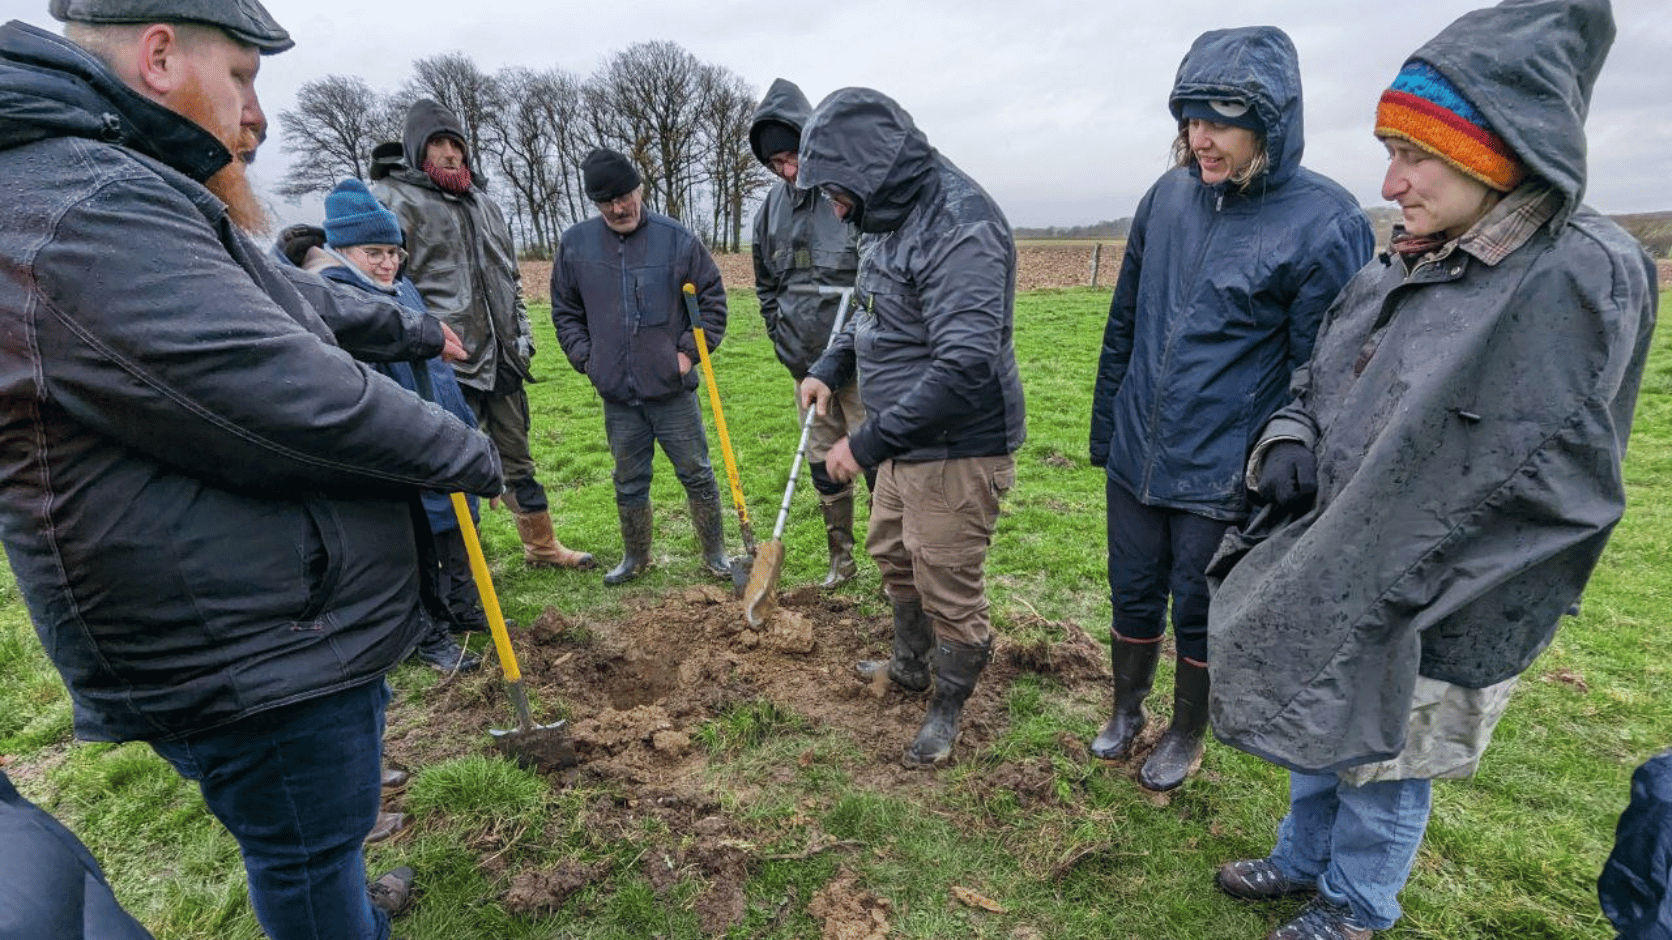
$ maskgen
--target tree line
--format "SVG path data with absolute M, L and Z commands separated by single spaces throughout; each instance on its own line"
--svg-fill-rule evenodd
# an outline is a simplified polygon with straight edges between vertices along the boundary
M 285 151 L 293 159 L 277 191 L 290 200 L 327 192 L 344 176 L 366 178 L 372 149 L 381 142 L 400 141 L 407 107 L 419 98 L 432 98 L 455 112 L 466 134 L 473 170 L 505 209 L 525 255 L 549 258 L 563 229 L 592 213 L 579 179 L 580 162 L 593 147 L 604 146 L 626 153 L 643 175 L 646 206 L 682 221 L 717 250 L 741 250 L 749 199 L 771 180 L 750 151 L 746 135 L 757 102 L 754 90 L 729 68 L 702 62 L 674 41 L 649 41 L 618 51 L 584 80 L 560 68 L 538 70 L 511 66 L 489 73 L 458 51 L 414 61 L 411 77 L 392 93 L 379 93 L 358 76 L 333 74 L 307 82 L 299 89 L 296 106 L 278 113 Z

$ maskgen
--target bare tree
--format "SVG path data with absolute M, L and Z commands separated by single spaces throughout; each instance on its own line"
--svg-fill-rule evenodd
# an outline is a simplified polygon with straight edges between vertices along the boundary
M 588 81 L 585 96 L 591 121 L 604 140 L 623 147 L 645 176 L 648 201 L 673 218 L 685 219 L 701 172 L 700 123 L 706 107 L 702 63 L 677 43 L 662 40 L 637 43 L 611 57 Z
M 735 252 L 741 249 L 745 204 L 770 181 L 770 176 L 754 155 L 747 138 L 756 105 L 756 93 L 741 77 L 721 66 L 705 65 L 702 71 L 704 109 L 701 118 L 705 172 L 711 203 L 711 231 L 709 242 L 712 247 Z
M 505 101 L 504 106 L 488 115 L 500 145 L 497 160 L 501 181 L 512 196 L 514 213 L 525 226 L 525 250 L 548 258 L 566 218 L 562 193 L 570 172 L 562 165 L 564 129 L 575 122 L 580 100 L 579 83 L 571 76 L 557 69 L 542 72 L 510 67 L 494 76 Z
M 343 177 L 364 177 L 370 149 L 392 131 L 398 138 L 399 126 L 388 127 L 388 113 L 381 97 L 356 76 L 330 75 L 304 83 L 298 92 L 296 109 L 280 111 L 279 122 L 284 138 L 283 150 L 293 158 L 277 191 L 292 202 L 312 193 L 329 192 Z

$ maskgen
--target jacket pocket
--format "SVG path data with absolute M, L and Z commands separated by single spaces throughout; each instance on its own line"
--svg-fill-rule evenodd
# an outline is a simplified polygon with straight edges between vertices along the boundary
M 683 310 L 680 294 L 680 285 L 673 284 L 670 270 L 665 265 L 632 269 L 629 273 L 637 316 L 637 324 L 642 327 L 657 327 L 667 325 L 670 321 L 679 322 L 675 312 Z

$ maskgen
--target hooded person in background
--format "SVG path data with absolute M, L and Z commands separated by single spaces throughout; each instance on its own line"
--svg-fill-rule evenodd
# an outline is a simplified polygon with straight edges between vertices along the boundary
M 1112 717 L 1090 746 L 1095 757 L 1124 757 L 1145 724 L 1144 701 L 1151 689 L 1170 608 L 1177 649 L 1171 724 L 1139 771 L 1146 788 L 1165 791 L 1181 785 L 1201 755 L 1208 722 L 1207 565 L 1225 532 L 1248 512 L 1240 471 L 1266 419 L 1284 402 L 1291 374 L 1308 360 L 1318 325 L 1340 288 L 1371 257 L 1373 237 L 1368 220 L 1344 188 L 1300 165 L 1304 144 L 1299 56 L 1288 36 L 1273 26 L 1204 32 L 1179 65 L 1169 105 L 1178 127 L 1174 166 L 1150 189 L 1137 208 L 1110 308 L 1094 390 L 1090 440 L 1091 462 L 1105 471 L 1111 659 L 1114 685 Z
M 324 227 L 293 226 L 280 235 L 279 254 L 290 262 L 350 289 L 386 296 L 415 311 L 428 312 L 411 281 L 399 273 L 406 256 L 398 219 L 377 201 L 362 181 L 351 178 L 341 181 L 325 199 Z M 415 656 L 444 674 L 478 668 L 482 658 L 461 648 L 452 635 L 453 630 L 487 630 L 486 620 L 469 567 L 462 535 L 448 494 L 428 491 L 422 495 L 435 561 L 435 595 L 444 608 L 433 615 L 420 604 L 415 613 L 424 622 Z M 397 361 L 373 363 L 373 367 L 409 391 L 435 403 L 468 426 L 475 427 L 475 419 L 449 365 L 439 357 L 415 362 Z
M 15 21 L 0 29 L 0 179 L 30 181 L 0 191 L 0 453 L 0 532 L 31 620 L 70 693 L 78 738 L 144 742 L 199 788 L 210 811 L 239 842 L 255 917 L 274 940 L 383 940 L 410 896 L 411 868 L 388 873 L 367 890 L 361 845 L 379 811 L 386 674 L 409 653 L 417 637 L 419 487 L 497 495 L 501 468 L 488 440 L 350 357 L 383 344 L 387 358 L 431 357 L 443 349 L 442 324 L 385 300 L 333 290 L 316 277 L 273 261 L 244 234 L 263 224 L 235 154 L 252 148 L 266 122 L 253 86 L 263 58 L 294 44 L 257 0 L 53 0 L 50 13 L 67 23 L 64 39 Z
M 903 756 L 907 766 L 936 766 L 951 757 L 962 711 L 991 655 L 993 641 L 983 573 L 1002 498 L 1014 484 L 1014 452 L 1025 440 L 1025 408 L 1013 347 L 1016 254 L 1009 224 L 995 201 L 971 178 L 931 147 L 904 108 L 876 90 L 847 87 L 825 98 L 803 130 L 797 181 L 807 188 L 822 188 L 838 215 L 861 231 L 856 317 L 810 370 L 801 387 L 802 404 L 828 414 L 832 393 L 858 381 L 867 412 L 863 425 L 831 446 L 826 462 L 831 478 L 843 483 L 869 470 L 877 473 L 866 549 L 877 564 L 893 610 L 894 639 L 892 659 L 858 664 L 861 676 L 884 672 L 893 683 L 914 694 L 933 688 L 925 722 Z
M 1654 265 L 1628 233 L 1581 203 L 1586 179 L 1584 117 L 1615 29 L 1607 0 L 1513 0 L 1460 18 L 1410 56 L 1378 103 L 1374 131 L 1390 154 L 1382 194 L 1399 205 L 1403 219 L 1387 251 L 1358 274 L 1330 310 L 1307 367 L 1295 374 L 1292 402 L 1268 421 L 1247 469 L 1248 484 L 1283 512 L 1264 529 L 1227 542 L 1213 568 L 1224 575 L 1210 605 L 1213 728 L 1225 743 L 1290 768 L 1290 807 L 1269 857 L 1226 863 L 1216 876 L 1220 888 L 1244 900 L 1316 892 L 1297 917 L 1270 936 L 1279 940 L 1360 940 L 1392 925 L 1429 818 L 1432 779 L 1472 775 L 1522 671 L 1551 642 L 1561 616 L 1576 602 L 1624 508 L 1622 464 L 1656 312 Z
M 407 236 L 408 274 L 428 308 L 456 331 L 468 356 L 452 366 L 480 427 L 496 445 L 505 471 L 505 503 L 512 512 L 529 568 L 596 568 L 592 555 L 569 549 L 555 535 L 546 490 L 536 478 L 536 466 L 529 447 L 530 416 L 525 383 L 534 380 L 528 366 L 535 351 L 520 284 L 520 270 L 510 229 L 473 167 L 463 128 L 452 111 L 431 99 L 421 99 L 410 105 L 397 161 L 390 143 L 375 150 L 371 174 L 375 196 L 394 212 Z
M 782 181 L 770 187 L 755 217 L 752 245 L 756 295 L 777 356 L 798 385 L 827 346 L 841 297 L 819 294 L 819 287 L 852 288 L 857 264 L 856 235 L 851 226 L 837 218 L 815 189 L 797 187 L 798 157 L 802 129 L 813 109 L 797 85 L 781 78 L 774 81 L 756 111 L 748 136 L 753 154 Z M 858 572 L 853 558 L 854 483 L 832 480 L 823 460 L 834 442 L 858 429 L 866 417 L 856 382 L 848 384 L 830 399 L 826 413 L 816 413 L 808 436 L 806 457 L 825 523 L 830 564 L 822 586 L 833 587 L 852 579 Z
M 696 338 L 684 308 L 683 284 L 694 285 L 709 353 L 717 349 L 723 339 L 727 314 L 725 289 L 713 257 L 701 241 L 678 221 L 644 207 L 642 177 L 625 155 L 603 148 L 592 150 L 581 164 L 584 191 L 599 213 L 564 232 L 551 281 L 552 317 L 558 339 L 572 366 L 591 380 L 603 402 L 606 435 L 614 462 L 613 483 L 624 545 L 623 560 L 603 577 L 611 586 L 635 579 L 651 564 L 653 517 L 650 496 L 655 445 L 660 444 L 684 490 L 705 571 L 715 578 L 730 580 L 718 486 L 710 461 L 696 389 L 698 385 Z

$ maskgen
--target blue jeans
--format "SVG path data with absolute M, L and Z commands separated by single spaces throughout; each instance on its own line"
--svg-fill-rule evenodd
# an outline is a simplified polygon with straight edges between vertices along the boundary
M 621 506 L 639 506 L 649 502 L 655 444 L 660 444 L 691 501 L 704 502 L 719 500 L 719 491 L 710 462 L 701 412 L 695 392 L 686 392 L 665 400 L 628 405 L 605 401 L 604 406 L 605 429 L 615 466 L 613 477 L 617 503 Z
M 101 868 L 87 848 L 73 833 L 46 812 L 22 797 L 1 770 L 0 775 L 0 874 L 0 937 L 54 940 L 61 938 L 96 938 L 100 940 L 154 940 L 153 936 L 116 901 Z
M 152 748 L 188 779 L 197 781 L 209 808 L 238 841 L 248 874 L 250 897 L 258 921 L 271 940 L 388 940 L 389 918 L 368 901 L 362 845 L 380 809 L 381 748 L 388 689 L 381 679 L 340 691 L 265 711 L 179 741 L 153 743 Z
M 1106 479 L 1106 534 L 1108 550 L 1107 572 L 1112 610 L 1111 631 L 1129 640 L 1155 640 L 1163 637 L 1170 596 L 1177 655 L 1198 664 L 1206 664 L 1209 594 L 1204 571 L 1230 524 L 1185 511 L 1142 504 L 1113 479 Z
M 1319 894 L 1333 903 L 1350 907 L 1355 917 L 1375 931 L 1390 928 L 1402 913 L 1397 898 L 1409 877 L 1428 822 L 1431 805 L 1431 781 L 1424 779 L 1383 781 L 1356 787 L 1345 785 L 1336 774 L 1313 775 L 1290 772 L 1290 811 L 1280 825 L 1277 844 L 1269 857 L 1286 879 L 1316 886 Z

